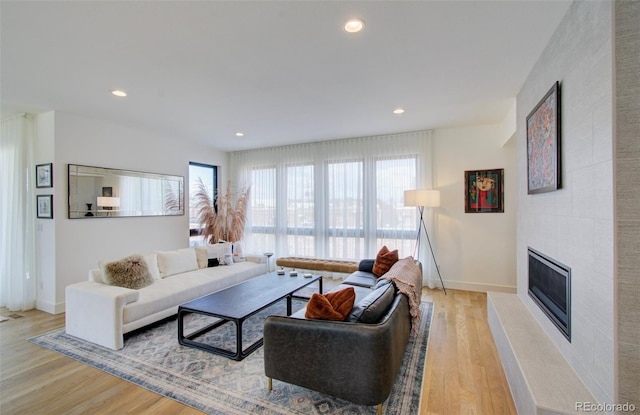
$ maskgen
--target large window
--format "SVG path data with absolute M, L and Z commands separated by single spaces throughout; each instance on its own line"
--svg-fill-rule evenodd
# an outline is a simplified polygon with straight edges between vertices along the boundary
M 211 198 L 212 204 L 217 193 L 217 166 L 191 162 L 189 164 L 189 220 L 190 246 L 199 245 L 203 243 L 200 226 L 197 219 L 198 213 L 195 208 L 195 203 L 194 195 L 198 190 L 199 183 L 203 183 L 207 190 Z
M 382 245 L 399 250 L 400 257 L 412 255 L 415 243 L 418 211 L 413 207 L 404 207 L 404 191 L 426 185 L 420 180 L 421 164 L 425 157 L 429 134 L 409 133 L 404 135 L 338 141 L 234 153 L 231 157 L 231 166 L 236 169 L 235 179 L 242 183 L 250 182 L 251 191 L 246 244 L 252 252 L 274 252 L 278 257 L 287 256 L 319 257 L 354 260 L 373 256 Z

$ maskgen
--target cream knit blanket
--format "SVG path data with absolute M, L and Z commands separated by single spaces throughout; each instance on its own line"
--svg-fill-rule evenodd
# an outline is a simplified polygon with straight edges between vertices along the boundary
M 407 296 L 409 302 L 412 327 L 413 332 L 417 332 L 419 317 L 420 319 L 420 306 L 421 298 L 422 276 L 421 270 L 412 256 L 410 256 L 397 261 L 388 272 L 381 276 L 380 279 L 385 279 L 394 282 L 399 291 Z

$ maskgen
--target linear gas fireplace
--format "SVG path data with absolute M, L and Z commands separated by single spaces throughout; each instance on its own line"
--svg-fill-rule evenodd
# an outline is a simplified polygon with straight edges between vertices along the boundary
M 528 294 L 567 339 L 571 343 L 571 269 L 565 265 L 560 263 L 529 247 L 528 250 Z

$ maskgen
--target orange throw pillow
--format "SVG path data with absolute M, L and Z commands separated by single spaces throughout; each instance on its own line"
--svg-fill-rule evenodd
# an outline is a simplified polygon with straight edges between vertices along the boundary
M 376 258 L 374 264 L 372 271 L 375 275 L 379 277 L 388 272 L 391 268 L 398 260 L 398 251 L 396 250 L 391 251 L 385 246 L 383 246 L 378 253 Z
M 331 292 L 324 295 L 316 293 L 313 294 L 307 305 L 305 318 L 314 319 L 338 321 L 344 321 L 352 309 L 355 301 L 355 291 L 353 287 L 349 287 L 341 290 Z

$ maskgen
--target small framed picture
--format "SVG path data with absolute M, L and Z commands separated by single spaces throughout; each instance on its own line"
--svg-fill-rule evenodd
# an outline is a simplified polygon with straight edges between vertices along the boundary
M 494 169 L 492 170 L 477 170 L 465 171 L 465 213 L 500 213 L 504 212 L 504 169 Z
M 53 187 L 52 167 L 52 163 L 48 163 L 46 164 L 42 164 L 36 165 L 36 188 L 49 188 Z
M 53 219 L 53 195 L 37 195 L 37 218 Z

